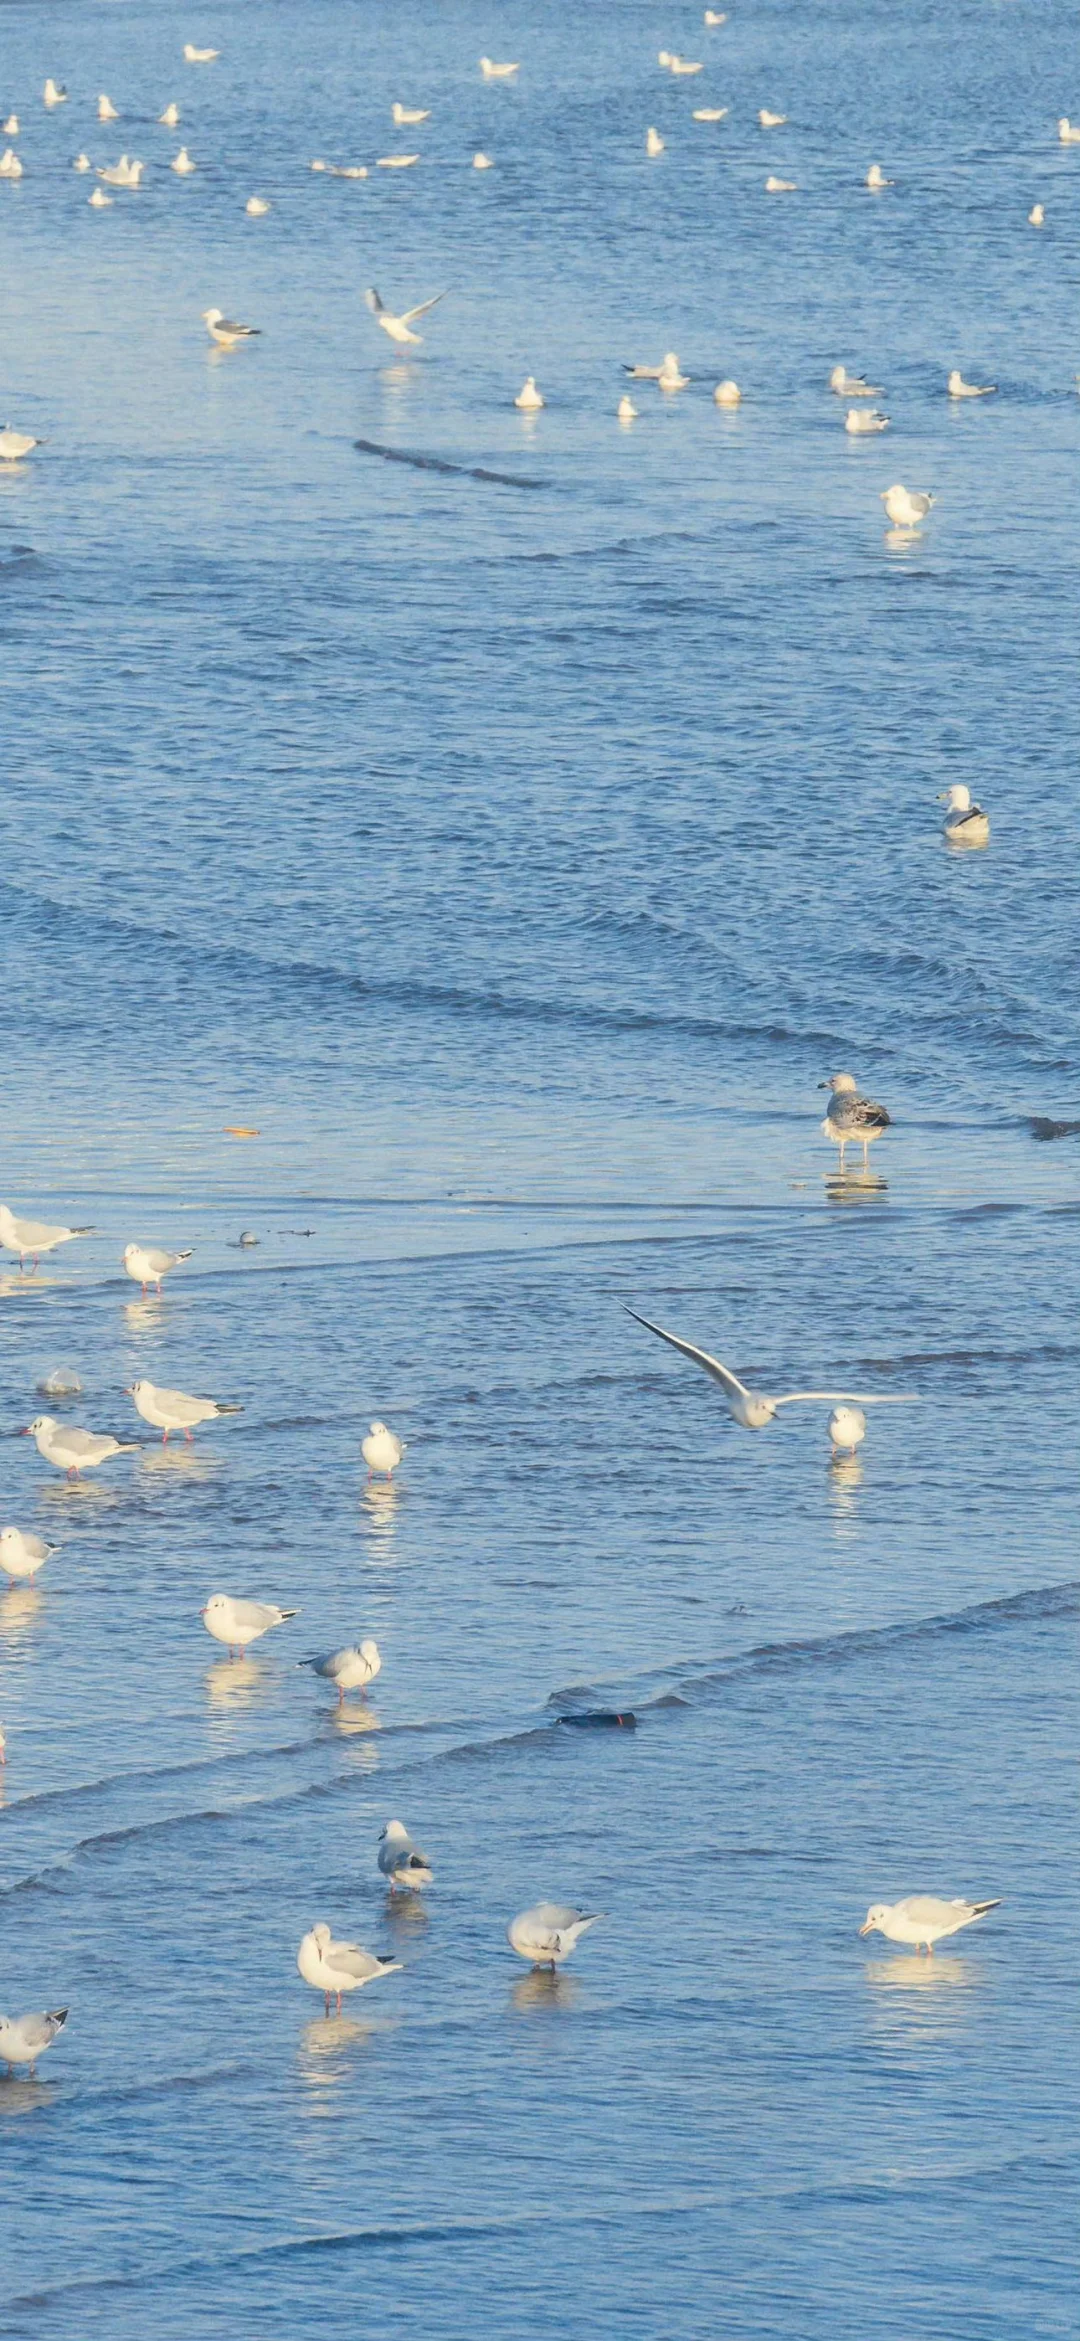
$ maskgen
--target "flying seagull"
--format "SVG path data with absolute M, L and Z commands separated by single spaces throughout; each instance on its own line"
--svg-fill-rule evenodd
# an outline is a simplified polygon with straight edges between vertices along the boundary
M 864 1406 L 869 1404 L 912 1402 L 917 1394 L 902 1394 L 870 1397 L 843 1391 L 807 1390 L 775 1396 L 749 1390 L 734 1374 L 709 1353 L 651 1322 L 632 1310 L 627 1311 L 633 1318 L 703 1369 L 722 1388 L 732 1419 L 747 1430 L 763 1430 L 775 1417 L 779 1408 L 796 1402 L 815 1401 L 833 1404 L 846 1400 Z
M 365 291 L 366 303 L 379 325 L 397 345 L 420 344 L 423 338 L 409 329 L 413 321 L 430 311 L 445 295 L 445 291 L 397 316 L 387 310 L 377 290 L 370 288 Z

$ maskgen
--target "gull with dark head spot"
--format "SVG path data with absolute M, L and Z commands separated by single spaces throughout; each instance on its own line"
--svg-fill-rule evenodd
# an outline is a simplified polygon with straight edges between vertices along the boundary
M 380 1870 L 388 1880 L 392 1892 L 399 1887 L 405 1890 L 419 1891 L 433 1882 L 433 1873 L 424 1854 L 399 1820 L 390 1820 L 380 1834 L 377 1859 Z
M 302 1939 L 297 1958 L 297 1967 L 303 1979 L 325 1995 L 325 2013 L 329 2018 L 331 1997 L 336 1995 L 337 2011 L 340 2016 L 342 1994 L 359 1988 L 378 1977 L 400 1969 L 402 1963 L 370 1953 L 359 1944 L 334 1940 L 329 1925 L 320 1922 Z
M 368 1467 L 369 1479 L 372 1474 L 384 1474 L 391 1480 L 393 1472 L 399 1465 L 406 1450 L 406 1444 L 381 1421 L 376 1420 L 371 1423 L 369 1433 L 361 1443 L 361 1453 Z
M 367 305 L 380 327 L 394 343 L 400 346 L 421 344 L 423 338 L 411 330 L 414 321 L 434 308 L 446 295 L 445 290 L 437 295 L 401 314 L 392 313 L 385 306 L 377 289 L 368 288 L 364 296 Z
M 875 1404 L 913 1402 L 914 1394 L 859 1396 L 846 1391 L 806 1390 L 775 1396 L 748 1389 L 734 1373 L 708 1352 L 639 1315 L 637 1311 L 627 1310 L 635 1320 L 701 1368 L 721 1389 L 733 1420 L 746 1430 L 761 1431 L 773 1421 L 780 1407 L 803 1402 L 848 1403 L 863 1406 Z
M 339 1705 L 343 1702 L 346 1691 L 354 1689 L 364 1691 L 381 1670 L 381 1656 L 374 1638 L 366 1638 L 356 1646 L 347 1646 L 323 1657 L 308 1659 L 297 1663 L 302 1667 L 311 1668 L 318 1676 L 336 1684 Z
M 38 1417 L 18 1435 L 33 1437 L 42 1458 L 72 1479 L 77 1479 L 83 1471 L 95 1469 L 119 1453 L 138 1451 L 136 1442 L 119 1442 L 109 1434 L 95 1434 L 79 1427 L 61 1425 L 51 1416 L 43 1415 Z
M 251 1643 L 262 1637 L 265 1633 L 300 1614 L 299 1609 L 284 1609 L 275 1604 L 219 1593 L 210 1597 L 200 1614 L 210 1635 L 228 1647 L 230 1655 L 235 1647 L 242 1656 Z
M 918 1951 L 924 1947 L 931 1956 L 934 1943 L 966 1927 L 1000 1905 L 1000 1898 L 973 1903 L 959 1897 L 951 1900 L 931 1895 L 911 1895 L 892 1905 L 878 1904 L 871 1906 L 859 1932 L 862 1938 L 875 1931 L 881 1932 L 888 1940 L 912 1946 Z
M 6 2016 L 0 2016 L 0 2060 L 7 2064 L 9 2071 L 15 2064 L 26 2064 L 33 2075 L 38 2058 L 50 2048 L 66 2022 L 68 2010 L 64 2008 L 52 2012 L 36 2013 L 12 2019 Z
M 167 1444 L 170 1432 L 181 1431 L 190 1442 L 194 1428 L 206 1421 L 243 1412 L 243 1406 L 224 1403 L 157 1386 L 143 1377 L 125 1389 L 143 1420 L 163 1432 L 163 1444 Z
M 192 1248 L 171 1252 L 159 1247 L 146 1246 L 131 1242 L 126 1245 L 122 1257 L 122 1264 L 127 1274 L 132 1280 L 140 1283 L 144 1297 L 149 1283 L 154 1283 L 160 1296 L 163 1277 L 193 1256 Z
M 32 1580 L 38 1571 L 60 1548 L 49 1544 L 33 1533 L 14 1526 L 7 1526 L 0 1530 L 0 1567 L 9 1579 Z
M 868 1166 L 868 1147 L 890 1125 L 891 1117 L 883 1106 L 861 1095 L 853 1078 L 840 1072 L 818 1086 L 833 1093 L 821 1127 L 822 1133 L 839 1145 L 839 1173 L 843 1173 L 846 1145 L 854 1140 L 862 1145 L 864 1171 Z

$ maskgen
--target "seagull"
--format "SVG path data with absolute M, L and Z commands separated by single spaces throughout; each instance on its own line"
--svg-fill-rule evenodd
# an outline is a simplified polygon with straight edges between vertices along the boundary
M 221 53 L 215 48 L 199 48 L 190 43 L 185 43 L 183 49 L 184 61 L 190 63 L 204 63 L 215 61 Z
M 243 1407 L 233 1404 L 220 1404 L 212 1400 L 188 1395 L 180 1391 L 158 1387 L 146 1379 L 139 1379 L 126 1389 L 125 1394 L 130 1395 L 140 1416 L 150 1425 L 163 1431 L 163 1444 L 167 1444 L 169 1432 L 182 1430 L 186 1439 L 190 1441 L 193 1428 L 205 1421 L 243 1412 Z
M 177 126 L 180 120 L 180 109 L 175 101 L 170 101 L 158 119 L 160 124 L 173 128 Z
M 772 193 L 798 191 L 797 183 L 785 180 L 771 173 L 765 181 L 765 191 Z
M 122 1258 L 122 1264 L 129 1277 L 141 1284 L 144 1297 L 149 1284 L 154 1282 L 160 1295 L 163 1276 L 192 1257 L 193 1247 L 174 1252 L 160 1248 L 143 1246 L 133 1242 L 126 1245 Z M 239 333 L 249 329 L 235 328 Z M 220 315 L 219 311 L 206 314 Z
M 727 116 L 729 110 L 726 106 L 722 108 L 701 108 L 693 110 L 692 119 L 696 121 L 709 123 L 721 121 Z
M 18 179 L 23 176 L 23 166 L 13 149 L 8 148 L 0 158 L 0 177 Z
M 829 387 L 836 395 L 848 398 L 863 398 L 880 396 L 884 394 L 881 386 L 872 386 L 863 377 L 849 376 L 845 367 L 841 364 L 834 367 L 829 378 Z
M 719 407 L 734 409 L 741 403 L 742 393 L 737 383 L 731 379 L 726 379 L 717 385 L 713 393 L 714 401 Z
M 394 102 L 391 109 L 393 123 L 397 126 L 413 126 L 422 123 L 430 118 L 430 110 L 426 110 L 408 107 L 398 102 Z
M 646 152 L 648 157 L 656 159 L 665 149 L 665 143 L 655 128 L 651 126 L 647 129 L 646 138 Z
M 66 2022 L 68 2010 L 64 2008 L 50 2012 L 29 2014 L 15 2019 L 0 2015 L 0 2060 L 6 2061 L 9 2072 L 15 2064 L 26 2064 L 33 2076 L 37 2060 L 52 2044 Z
M 1058 133 L 1059 139 L 1063 144 L 1080 143 L 1080 126 L 1073 126 L 1067 117 L 1060 117 L 1058 125 Z
M 857 1139 L 863 1147 L 863 1169 L 867 1170 L 869 1145 L 891 1124 L 891 1118 L 884 1107 L 862 1096 L 858 1091 L 854 1080 L 849 1074 L 836 1074 L 818 1087 L 832 1091 L 831 1102 L 821 1126 L 823 1134 L 839 1145 L 839 1173 L 844 1176 L 844 1156 L 847 1143 Z
M 694 62 L 685 60 L 676 54 L 672 54 L 669 69 L 674 76 L 691 76 L 700 73 L 703 68 L 701 62 Z
M 97 1434 L 72 1426 L 64 1426 L 48 1415 L 41 1415 L 20 1432 L 19 1436 L 32 1436 L 43 1459 L 75 1480 L 82 1471 L 97 1468 L 117 1454 L 137 1451 L 137 1442 L 119 1442 L 109 1434 Z
M 320 1922 L 302 1939 L 297 1958 L 297 1967 L 303 1979 L 324 1994 L 326 2016 L 330 2015 L 330 2000 L 336 1993 L 337 2011 L 340 2016 L 342 1993 L 357 1989 L 380 1975 L 400 1970 L 402 1963 L 369 1953 L 361 1945 L 334 1940 L 329 1926 Z
M 367 178 L 369 174 L 368 166 L 335 166 L 327 164 L 324 160 L 313 160 L 310 165 L 310 169 L 328 175 L 357 180 Z
M 10 1579 L 33 1579 L 38 1570 L 61 1548 L 49 1544 L 39 1537 L 13 1526 L 8 1526 L 0 1530 L 0 1567 Z
M 19 119 L 17 113 L 12 113 L 0 126 L 3 136 L 12 137 L 19 135 L 20 128 Z
M 629 396 L 624 394 L 620 399 L 617 409 L 617 419 L 625 423 L 637 418 L 638 412 Z
M 943 833 L 950 843 L 967 846 L 982 846 L 988 842 L 990 833 L 989 817 L 977 803 L 973 803 L 968 786 L 954 783 L 948 790 L 939 794 L 938 801 L 948 807 Z
M 98 99 L 98 121 L 105 124 L 120 119 L 118 112 L 107 95 L 101 94 Z
M 971 1924 L 1001 1903 L 999 1898 L 972 1903 L 960 1897 L 949 1900 L 934 1895 L 911 1895 L 893 1905 L 875 1904 L 869 1909 L 865 1923 L 859 1930 L 861 1937 L 878 1930 L 890 1941 L 916 1946 L 917 1952 L 924 1944 L 928 1955 L 932 1955 L 933 1944 Z
M 170 168 L 178 175 L 191 175 L 197 170 L 197 166 L 190 157 L 186 145 L 182 145 L 178 153 L 171 161 Z
M 67 101 L 68 94 L 65 87 L 57 84 L 53 78 L 49 77 L 44 84 L 43 95 L 43 101 L 46 107 L 51 109 Z
M 845 431 L 850 435 L 862 435 L 879 433 L 889 427 L 889 418 L 878 410 L 853 407 L 848 410 L 844 425 Z
M 583 1933 L 603 1917 L 604 1913 L 587 1913 L 573 1907 L 544 1902 L 535 1905 L 516 1916 L 507 1927 L 507 1938 L 514 1952 L 535 1967 L 550 1967 L 552 1973 L 571 1954 Z
M 771 128 L 784 125 L 788 119 L 785 114 L 774 112 L 762 107 L 758 114 L 759 125 L 763 128 Z
M 913 1394 L 863 1397 L 848 1392 L 828 1391 L 802 1391 L 776 1396 L 750 1390 L 728 1369 L 709 1353 L 651 1322 L 632 1310 L 627 1311 L 634 1319 L 701 1367 L 722 1389 L 733 1420 L 747 1430 L 762 1430 L 773 1421 L 779 1407 L 806 1401 L 837 1403 L 849 1400 L 862 1406 L 869 1404 L 911 1402 Z
M 110 186 L 128 189 L 138 187 L 144 166 L 141 161 L 132 161 L 125 153 L 115 166 L 99 168 L 97 175 L 102 182 Z
M 96 187 L 88 199 L 90 207 L 98 209 L 110 207 L 114 199 L 100 187 Z
M 483 150 L 477 150 L 472 159 L 472 166 L 475 170 L 482 171 L 492 168 L 492 160 Z
M 853 1454 L 866 1435 L 866 1417 L 861 1407 L 849 1402 L 835 1407 L 827 1420 L 826 1433 L 831 1443 L 833 1457 L 840 1453 Z
M 954 369 L 949 372 L 947 387 L 950 398 L 972 398 L 995 394 L 997 389 L 997 385 L 976 386 L 965 382 L 959 369 Z
M 1028 216 L 1028 224 L 1041 228 L 1045 221 L 1045 213 L 1043 203 L 1036 202 Z
M 200 1613 L 208 1632 L 217 1640 L 227 1645 L 231 1657 L 235 1646 L 243 1657 L 248 1646 L 274 1627 L 300 1614 L 298 1609 L 283 1609 L 276 1605 L 219 1593 L 211 1596 Z
M 266 215 L 271 207 L 268 201 L 258 196 L 253 195 L 247 201 L 245 207 L 246 214 L 251 217 L 261 217 Z
M 412 344 L 419 345 L 423 338 L 410 330 L 414 320 L 427 313 L 446 296 L 445 290 L 400 315 L 393 314 L 386 309 L 377 290 L 368 288 L 364 296 L 367 305 L 379 325 L 394 343 L 400 345 Z
M 481 73 L 486 80 L 507 78 L 515 74 L 519 69 L 518 62 L 497 62 L 483 55 L 479 61 Z
M 361 1454 L 368 1467 L 369 1479 L 373 1473 L 384 1474 L 391 1480 L 393 1471 L 398 1467 L 407 1446 L 379 1420 L 371 1422 L 368 1436 L 361 1442 Z
M 212 340 L 219 348 L 232 349 L 241 341 L 260 337 L 261 329 L 226 319 L 220 309 L 215 307 L 202 312 L 202 316 Z
M 74 160 L 72 167 L 77 173 L 87 173 L 91 168 L 90 158 L 83 151 Z
M 410 167 L 418 162 L 420 158 L 418 153 L 400 154 L 385 157 L 377 158 L 376 167 L 399 169 Z
M 865 183 L 868 190 L 875 191 L 880 191 L 893 185 L 895 183 L 885 176 L 879 164 L 875 163 L 870 166 Z
M 389 1881 L 392 1894 L 399 1885 L 404 1890 L 419 1891 L 433 1882 L 433 1873 L 425 1856 L 399 1820 L 392 1820 L 384 1826 L 379 1838 L 378 1867 Z
M 354 1689 L 364 1690 L 381 1670 L 382 1660 L 376 1641 L 369 1637 L 355 1646 L 347 1646 L 325 1656 L 298 1662 L 301 1667 L 310 1667 L 317 1675 L 336 1684 L 339 1705 L 343 1702 L 346 1691 Z
M 703 22 L 707 27 L 714 28 L 718 27 L 727 21 L 726 12 L 718 12 L 707 8 L 704 12 Z
M 515 407 L 524 412 L 536 412 L 544 407 L 545 402 L 538 390 L 534 378 L 529 375 L 514 401 Z
M 27 1255 L 31 1256 L 35 1270 L 39 1258 L 70 1241 L 94 1232 L 91 1227 L 69 1228 L 17 1217 L 6 1204 L 0 1204 L 0 1245 L 6 1250 L 19 1253 L 21 1271 Z M 6 426 L 0 434 L 0 456 L 7 460 L 16 460 L 44 442 L 13 432 Z
M 660 375 L 664 369 L 663 365 L 624 365 L 623 370 L 629 378 L 636 380 L 644 380 L 659 381 Z M 667 365 L 667 358 L 663 363 Z M 677 359 L 675 365 L 677 371 Z
M 677 356 L 672 351 L 665 355 L 663 363 L 657 376 L 658 385 L 661 390 L 667 392 L 676 392 L 687 386 L 690 378 L 681 373 Z
M 928 514 L 936 499 L 929 492 L 909 491 L 898 483 L 880 493 L 889 521 L 898 529 L 915 530 Z
M 0 462 L 13 463 L 20 461 L 35 448 L 45 443 L 43 440 L 14 430 L 7 424 L 0 431 Z M 72 1235 L 91 1231 L 87 1230 L 64 1231 Z M 7 1211 L 5 1205 L 0 1210 Z

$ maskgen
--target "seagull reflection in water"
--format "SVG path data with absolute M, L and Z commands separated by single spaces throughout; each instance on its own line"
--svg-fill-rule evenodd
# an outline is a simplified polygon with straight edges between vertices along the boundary
M 381 1728 L 378 1716 L 367 1708 L 351 1708 L 345 1703 L 341 1703 L 326 1712 L 324 1719 L 326 1726 L 345 1737 L 363 1736 L 377 1733 Z M 370 1766 L 377 1762 L 377 1751 L 372 1747 L 365 1747 L 358 1752 Z
M 15 1642 L 28 1631 L 42 1605 L 42 1591 L 32 1583 L 13 1586 L 0 1597 L 0 1636 Z
M 346 2014 L 326 2018 L 315 2018 L 305 2025 L 300 2037 L 300 2065 L 302 2077 L 310 2083 L 318 2083 L 321 2090 L 327 2084 L 344 2080 L 350 2072 L 346 2052 L 361 2048 L 373 2038 L 375 2027 Z
M 190 1480 L 206 1480 L 216 1475 L 222 1467 L 222 1458 L 202 1449 L 196 1450 L 193 1445 L 176 1443 L 170 1446 L 155 1444 L 145 1446 L 135 1467 L 140 1473 L 179 1474 Z
M 528 2014 L 548 2011 L 569 2012 L 580 2004 L 582 1993 L 580 1981 L 563 1971 L 544 1969 L 535 1969 L 513 1982 L 510 1992 L 511 2005 L 518 2012 Z
M 395 1516 L 401 1492 L 391 1481 L 373 1481 L 361 1490 L 362 1513 L 367 1515 L 361 1522 L 374 1543 L 388 1544 L 393 1536 L 396 1524 Z
M 221 1710 L 237 1709 L 251 1704 L 259 1691 L 270 1679 L 268 1670 L 258 1659 L 248 1656 L 213 1663 L 206 1671 L 205 1684 L 211 1706 Z
M 144 1297 L 126 1302 L 123 1307 L 123 1315 L 128 1331 L 134 1335 L 143 1332 L 155 1332 L 160 1328 L 165 1312 L 164 1297 L 159 1291 Z
M 836 1455 L 829 1461 L 828 1472 L 830 1504 L 834 1517 L 834 1528 L 837 1539 L 846 1539 L 852 1535 L 858 1515 L 856 1493 L 863 1480 L 863 1464 L 858 1455 Z
M 865 1975 L 873 1994 L 874 2032 L 891 2043 L 914 2048 L 939 2042 L 942 2038 L 952 2036 L 969 2021 L 972 2008 L 965 1997 L 983 1978 L 977 1961 L 947 1955 L 930 1959 L 902 1953 L 883 1959 L 867 1961 Z
M 53 2093 L 48 2084 L 37 2078 L 12 2074 L 8 2077 L 0 2076 L 0 2127 L 5 2118 L 17 2118 L 39 2110 L 50 2101 Z

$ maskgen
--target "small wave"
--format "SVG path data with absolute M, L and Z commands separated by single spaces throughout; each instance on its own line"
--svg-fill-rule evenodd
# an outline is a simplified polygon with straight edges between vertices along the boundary
M 542 489 L 550 485 L 547 481 L 529 476 L 504 474 L 482 466 L 467 466 L 428 454 L 394 449 L 384 444 L 359 438 L 354 444 L 356 451 L 421 470 L 475 479 L 487 483 L 529 490 Z

